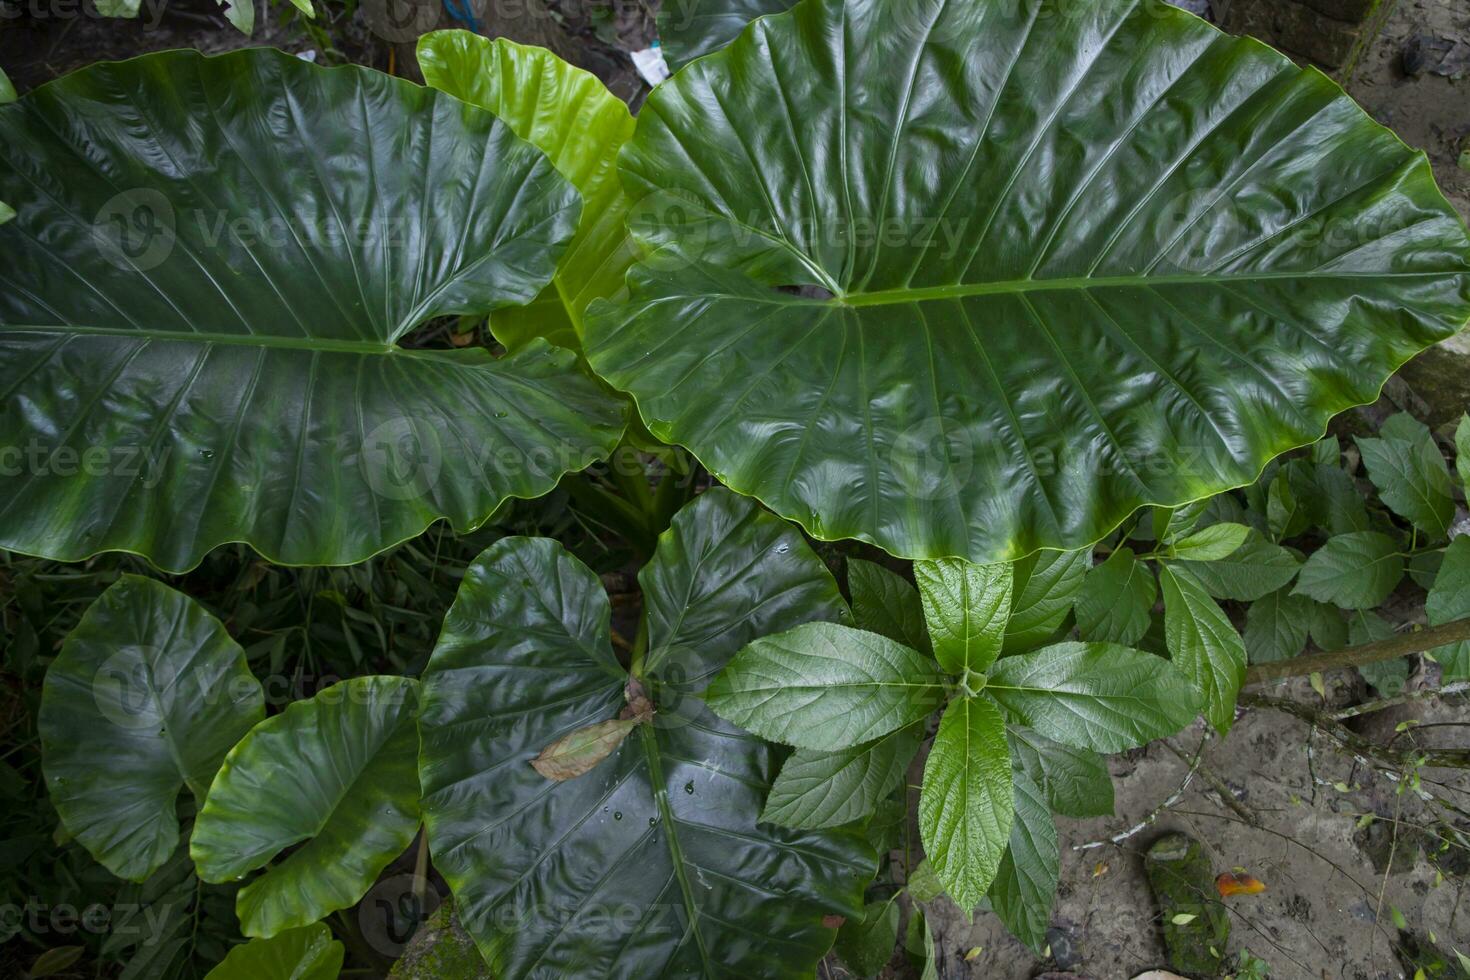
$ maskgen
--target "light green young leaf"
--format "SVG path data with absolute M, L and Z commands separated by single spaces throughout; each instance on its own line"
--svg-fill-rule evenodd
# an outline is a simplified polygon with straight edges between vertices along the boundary
M 226 752 L 265 715 L 263 689 L 250 671 L 245 654 L 219 622 L 190 598 L 151 579 L 125 574 L 91 605 L 66 640 L 44 679 L 38 723 L 46 785 L 63 826 L 106 868 L 123 879 L 143 882 L 177 850 L 180 829 L 176 800 L 185 786 L 201 806 Z
M 1369 475 L 1384 502 L 1396 513 L 1436 540 L 1446 538 L 1455 513 L 1448 467 L 1427 426 L 1404 412 L 1392 417 L 1381 427 L 1379 439 L 1361 438 L 1356 439 Z
M 932 660 L 883 636 L 829 623 L 808 623 L 784 633 L 756 640 L 737 653 L 710 685 L 704 697 L 712 710 L 724 719 L 769 740 L 815 750 L 828 751 L 859 745 L 925 718 L 943 703 L 946 692 L 944 677 Z
M 899 786 L 924 737 L 921 725 L 899 729 L 868 743 L 836 751 L 797 749 L 786 761 L 771 787 L 760 820 L 795 829 L 813 830 L 844 825 L 871 816 L 879 802 Z
M 1427 600 L 1426 609 L 1429 625 L 1436 626 L 1470 616 L 1470 535 L 1455 538 L 1447 550 L 1438 576 Z M 1470 641 L 1462 641 L 1430 651 L 1441 665 L 1444 683 L 1470 679 Z
M 1010 618 L 1006 628 L 1003 650 L 1005 654 L 1024 652 L 1050 641 L 1066 619 L 1091 563 L 1092 549 L 1072 551 L 1040 551 L 1013 563 L 1014 580 Z
M 925 853 L 949 896 L 967 913 L 979 904 L 995 877 L 1008 843 L 1014 805 L 1012 772 L 1001 711 L 987 698 L 980 696 L 953 701 L 944 713 L 925 767 L 919 805 L 918 821 Z
M 1209 526 L 1173 544 L 1173 553 L 1178 559 L 1205 562 L 1225 559 L 1235 553 L 1247 540 L 1251 529 L 1241 524 L 1223 523 Z
M 1354 532 L 1330 538 L 1325 545 L 1310 556 L 1300 571 L 1294 592 L 1347 609 L 1371 609 L 1383 603 L 1403 578 L 1404 560 L 1398 544 L 1393 538 L 1378 532 Z
M 243 34 L 248 37 L 252 35 L 255 22 L 255 7 L 254 0 L 217 0 L 218 5 L 223 9 L 227 21 Z
M 7 104 L 16 101 L 18 97 L 13 84 L 6 74 L 3 69 L 0 69 L 0 105 Z
M 1201 699 L 1205 716 L 1223 736 L 1232 724 L 1236 699 L 1245 674 L 1246 650 L 1241 637 L 1230 620 L 1200 582 L 1187 569 L 1165 566 L 1160 571 L 1165 608 L 1165 641 L 1174 665 L 1188 678 Z
M 1407 680 L 1409 663 L 1406 657 L 1388 661 L 1359 665 L 1357 669 L 1367 682 L 1383 697 L 1393 697 L 1401 693 Z M 1395 632 L 1392 625 L 1374 612 L 1359 610 L 1351 615 L 1349 623 L 1349 641 L 1355 646 L 1387 639 L 1393 636 Z
M 420 826 L 416 679 L 393 676 L 365 676 L 338 683 L 258 724 L 228 753 L 195 824 L 189 850 L 202 881 L 229 882 L 270 863 L 269 870 L 237 892 L 236 911 L 245 935 L 268 938 L 311 923 L 358 902 L 388 864 L 408 847 Z M 279 852 L 305 841 L 286 858 L 276 861 Z
M 1290 551 L 1269 541 L 1258 531 L 1253 529 L 1238 549 L 1227 557 L 1206 562 L 1184 562 L 1179 565 L 1195 576 L 1210 595 L 1219 599 L 1230 599 L 1247 602 L 1254 601 L 1289 584 L 1295 577 L 1301 564 Z
M 1137 643 L 1147 632 L 1154 603 L 1157 597 L 1157 587 L 1152 574 L 1146 565 L 1136 559 L 1131 548 L 1120 547 L 1104 562 L 1088 571 L 1075 602 L 1076 621 L 1083 640 L 1116 643 L 1127 646 Z
M 1461 420 L 1456 430 L 1455 438 L 1457 470 L 1466 495 L 1470 498 L 1470 414 L 1466 414 Z
M 1008 734 L 1013 762 L 1040 787 L 1051 809 L 1062 815 L 1080 818 L 1114 815 L 1114 789 L 1105 759 L 1093 751 L 1066 745 L 1050 740 L 1027 728 L 1010 725 Z
M 979 565 L 961 559 L 946 559 L 914 562 L 914 572 L 934 653 L 940 664 L 951 674 L 960 675 L 968 671 L 985 672 L 1001 653 L 1006 625 L 1010 615 L 1013 575 L 1010 563 Z
M 1249 607 L 1243 638 L 1250 664 L 1267 663 L 1296 657 L 1305 648 L 1309 633 L 1308 613 L 1313 600 L 1292 594 L 1283 589 L 1262 597 Z
M 984 693 L 994 697 L 1010 717 L 1057 742 L 1105 753 L 1118 752 L 1179 731 L 1194 718 L 1200 704 L 1187 678 L 1168 661 L 1148 653 L 1111 644 L 1066 642 L 1028 654 L 1004 658 L 993 665 Z
M 1175 508 L 1155 507 L 1152 512 L 1151 525 L 1155 540 L 1161 545 L 1171 543 L 1179 536 L 1192 530 L 1204 516 L 1210 505 L 1211 498 L 1204 498 Z
M 341 942 L 333 939 L 329 928 L 324 923 L 315 923 L 304 927 L 290 930 L 268 939 L 255 939 L 230 949 L 223 960 L 207 974 L 205 980 L 338 980 L 346 950 Z
M 988 894 L 993 910 L 1012 934 L 1040 956 L 1046 944 L 1046 933 L 1055 899 L 1059 874 L 1060 852 L 1055 824 L 1041 790 L 1023 770 L 1014 771 L 1014 818 L 1010 829 L 1009 844 Z
M 899 905 L 892 898 L 866 904 L 862 919 L 849 919 L 840 927 L 835 942 L 835 951 L 844 964 L 858 977 L 867 978 L 876 976 L 892 956 L 897 944 L 900 915 Z
M 848 583 L 855 626 L 861 629 L 879 634 L 922 652 L 931 652 L 930 638 L 924 624 L 924 614 L 918 590 L 901 576 L 878 564 L 851 557 L 847 562 Z

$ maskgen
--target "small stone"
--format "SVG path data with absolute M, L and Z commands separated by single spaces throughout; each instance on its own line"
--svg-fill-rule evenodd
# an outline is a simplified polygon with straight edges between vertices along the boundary
M 1056 966 L 1062 970 L 1072 970 L 1082 965 L 1083 957 L 1081 949 L 1073 930 L 1064 926 L 1059 925 L 1050 927 L 1046 932 L 1045 939 L 1050 949 L 1052 959 Z
M 1183 834 L 1171 833 L 1159 838 L 1150 848 L 1145 858 L 1145 868 L 1157 905 L 1171 968 L 1180 973 L 1215 976 L 1223 966 L 1223 956 L 1229 945 L 1230 920 L 1222 903 L 1210 900 L 1215 893 L 1213 869 L 1199 842 Z

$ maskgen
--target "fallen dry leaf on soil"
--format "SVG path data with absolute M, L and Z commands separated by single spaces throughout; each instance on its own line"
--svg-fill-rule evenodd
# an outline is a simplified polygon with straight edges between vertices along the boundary
M 1240 894 L 1253 895 L 1266 891 L 1266 885 L 1258 879 L 1247 873 L 1239 873 L 1227 872 L 1217 876 L 1215 884 L 1220 896 L 1224 898 Z

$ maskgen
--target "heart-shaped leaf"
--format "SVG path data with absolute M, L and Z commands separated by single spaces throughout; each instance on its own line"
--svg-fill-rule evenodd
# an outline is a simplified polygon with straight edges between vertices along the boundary
M 1318 439 L 1333 414 L 1377 398 L 1384 379 L 1418 351 L 1457 332 L 1470 316 L 1470 236 L 1435 187 L 1428 162 L 1373 121 L 1328 79 L 1249 39 L 1233 38 L 1159 0 L 1083 4 L 1059 0 L 816 0 L 756 21 L 730 46 L 690 64 L 651 94 L 620 160 L 633 233 L 651 253 L 629 273 L 630 300 L 589 316 L 586 351 L 597 373 L 633 396 L 651 432 L 687 447 L 728 486 L 756 496 L 821 539 L 861 538 L 903 557 L 1007 561 L 1043 548 L 1080 548 L 1098 540 L 1143 504 L 1175 505 L 1253 481 L 1268 458 Z
M 244 934 L 267 938 L 309 924 L 359 901 L 387 865 L 407 848 L 419 828 L 416 710 L 416 682 L 412 678 L 373 676 L 342 681 L 258 724 L 230 752 L 216 777 L 189 844 L 201 880 L 229 882 L 271 862 L 287 847 L 306 842 L 240 890 L 235 906 Z
M 242 540 L 273 561 L 288 564 L 351 564 L 415 535 L 440 517 L 462 530 L 477 527 L 508 497 L 535 497 L 611 449 L 623 431 L 622 409 L 577 369 L 574 355 L 538 344 L 498 361 L 483 350 L 443 351 L 403 347 L 408 331 L 435 316 L 483 313 L 531 300 L 546 284 L 579 219 L 577 193 L 540 153 L 490 114 L 432 90 L 357 67 L 325 69 L 273 49 L 252 49 L 214 57 L 180 50 L 87 67 L 0 109 L 0 196 L 17 212 L 0 237 L 0 446 L 27 454 L 0 503 L 0 547 L 70 561 L 113 549 L 141 553 L 168 571 L 188 569 L 217 544 Z
M 423 678 L 420 763 L 425 817 L 435 864 L 450 882 L 462 920 L 497 976 L 809 976 L 835 935 L 824 916 L 861 916 L 863 886 L 874 871 L 873 855 L 857 830 L 797 832 L 758 822 L 762 804 L 776 771 L 776 755 L 766 744 L 718 720 L 696 695 L 735 652 L 761 635 L 845 614 L 834 580 L 796 531 L 740 497 L 715 489 L 679 513 L 643 573 L 647 643 L 632 680 L 652 702 L 653 715 L 589 773 L 565 781 L 546 780 L 530 764 L 540 750 L 577 729 L 617 716 L 633 692 L 610 644 L 610 605 L 597 577 L 550 539 L 509 538 L 497 543 L 470 566 Z
M 1426 611 L 1430 626 L 1436 626 L 1470 616 L 1470 536 L 1461 535 L 1451 542 L 1426 603 Z M 1444 682 L 1470 680 L 1470 641 L 1461 641 L 1432 651 L 1434 656 L 1442 666 Z
M 1243 638 L 1249 662 L 1253 664 L 1266 663 L 1296 657 L 1305 647 L 1309 636 L 1311 600 L 1283 589 L 1260 598 L 1249 607 Z
M 165 863 L 178 845 L 177 796 L 185 785 L 202 805 L 225 753 L 264 716 L 264 691 L 249 669 L 243 652 L 217 620 L 186 596 L 152 580 L 124 575 L 94 602 L 71 633 L 45 676 L 38 722 L 47 788 L 64 827 L 103 865 L 122 878 L 141 882 Z
M 1456 512 L 1448 466 L 1427 426 L 1404 412 L 1390 418 L 1381 428 L 1381 439 L 1359 438 L 1357 444 L 1369 476 L 1383 500 L 1393 511 L 1411 522 L 1434 541 L 1446 538 Z
M 458 30 L 425 33 L 417 43 L 417 56 L 426 84 L 493 113 L 519 136 L 547 154 L 555 169 L 574 185 L 584 201 L 580 223 L 549 284 L 531 304 L 496 312 L 490 327 L 502 344 L 515 351 L 536 336 L 561 346 L 580 350 L 581 320 L 590 301 L 616 293 L 634 256 L 624 225 L 628 205 L 616 175 L 616 154 L 633 133 L 633 120 L 625 103 L 612 94 L 595 75 L 571 66 L 549 50 Z
M 1154 604 L 1157 598 L 1157 587 L 1152 573 L 1146 565 L 1138 560 L 1130 548 L 1120 547 L 1101 564 L 1088 571 L 1075 603 L 1078 629 L 1085 640 L 1131 645 L 1142 639 L 1149 629 Z
M 1369 531 L 1337 535 L 1310 556 L 1301 569 L 1294 592 L 1346 609 L 1372 609 L 1383 603 L 1402 580 L 1405 566 L 1401 548 L 1394 539 L 1382 533 Z

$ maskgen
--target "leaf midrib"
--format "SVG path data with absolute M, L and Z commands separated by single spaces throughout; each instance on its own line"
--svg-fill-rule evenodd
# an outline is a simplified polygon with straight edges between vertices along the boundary
M 236 346 L 290 349 L 317 352 L 339 352 L 381 355 L 413 352 L 386 341 L 357 341 L 272 335 L 215 333 L 198 331 L 154 330 L 61 324 L 0 324 L 0 335 L 9 332 L 27 332 L 81 336 L 96 336 Z

